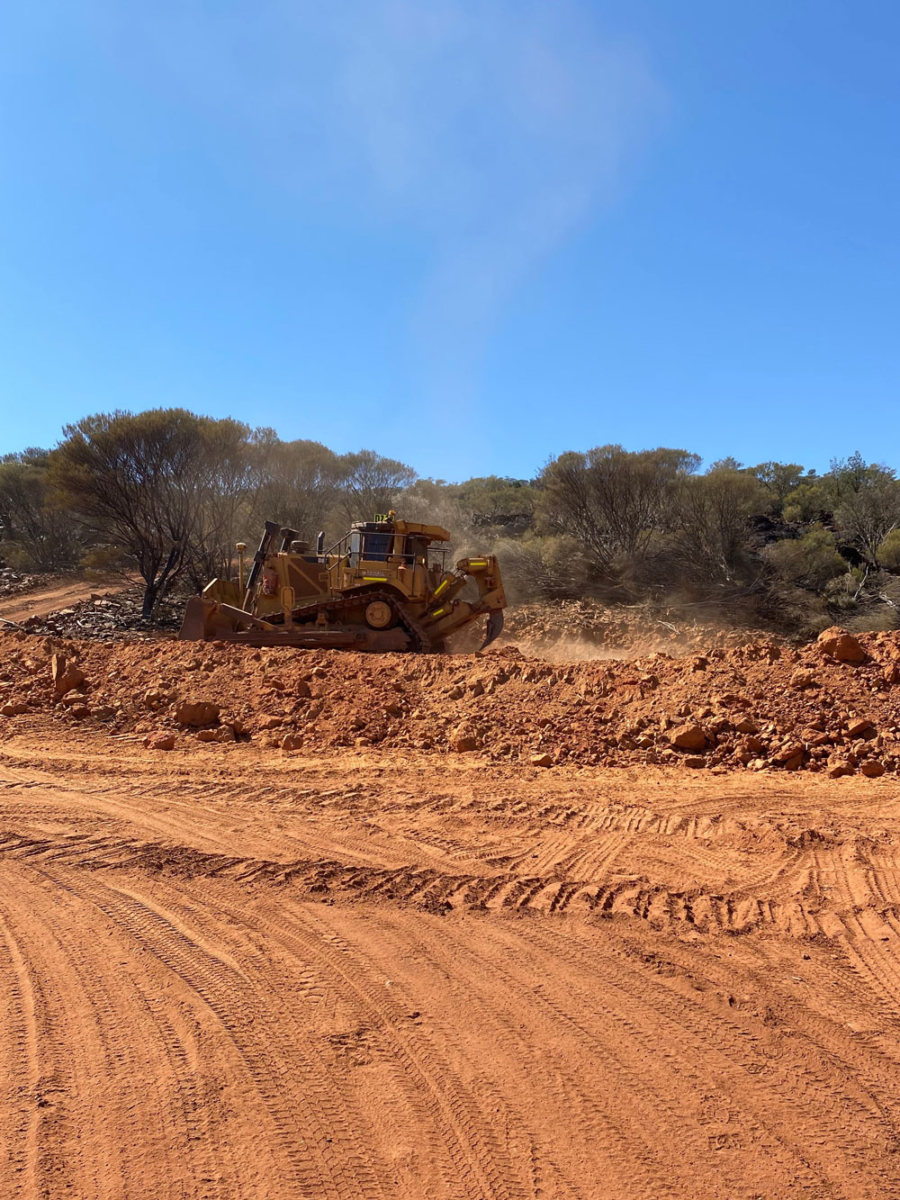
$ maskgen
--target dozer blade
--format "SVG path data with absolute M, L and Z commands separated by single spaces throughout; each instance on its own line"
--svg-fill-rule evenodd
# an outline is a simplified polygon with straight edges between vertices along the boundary
M 187 601 L 182 624 L 179 634 L 179 640 L 203 640 L 205 636 L 206 615 L 208 606 L 200 596 L 194 596 Z
M 492 612 L 487 623 L 485 637 L 480 649 L 483 650 L 497 638 L 503 630 L 504 624 L 504 613 L 501 608 Z

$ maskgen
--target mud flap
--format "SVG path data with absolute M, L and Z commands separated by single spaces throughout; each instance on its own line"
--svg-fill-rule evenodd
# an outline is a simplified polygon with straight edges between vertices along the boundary
M 485 637 L 480 649 L 484 649 L 498 637 L 502 631 L 504 626 L 504 613 L 501 608 L 491 613 L 487 623 Z

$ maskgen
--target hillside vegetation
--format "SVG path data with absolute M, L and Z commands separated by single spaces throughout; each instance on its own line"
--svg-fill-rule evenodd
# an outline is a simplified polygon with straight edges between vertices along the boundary
M 454 549 L 497 552 L 514 602 L 591 598 L 613 605 L 642 605 L 732 622 L 759 622 L 808 636 L 837 621 L 856 630 L 897 629 L 900 598 L 900 485 L 891 466 L 865 462 L 858 453 L 834 460 L 823 475 L 795 463 L 766 462 L 749 467 L 730 457 L 703 468 L 698 456 L 683 449 L 628 450 L 615 444 L 564 453 L 543 466 L 531 480 L 489 476 L 456 483 L 420 478 L 413 466 L 366 450 L 340 456 L 317 441 L 282 441 L 274 430 L 196 415 L 180 408 L 96 414 L 67 427 L 54 450 L 30 449 L 0 457 L 0 564 L 24 571 L 52 572 L 86 568 L 137 571 L 144 582 L 144 616 L 151 619 L 161 597 L 179 581 L 197 588 L 213 576 L 232 572 L 235 542 L 256 543 L 264 518 L 277 519 L 311 541 L 323 529 L 329 542 L 338 538 L 349 523 L 394 508 L 408 519 L 438 523 L 452 532 Z

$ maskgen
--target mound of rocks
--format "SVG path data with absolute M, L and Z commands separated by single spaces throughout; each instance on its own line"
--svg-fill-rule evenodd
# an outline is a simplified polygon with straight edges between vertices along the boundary
M 765 639 L 731 647 L 712 644 L 705 652 L 677 659 L 662 651 L 637 659 L 554 663 L 528 658 L 514 647 L 493 648 L 482 654 L 416 656 L 282 648 L 255 649 L 218 643 L 146 642 L 43 638 L 15 632 L 0 636 L 0 740 L 35 720 L 74 722 L 149 739 L 148 746 L 224 745 L 250 741 L 280 753 L 316 753 L 342 747 L 420 750 L 428 753 L 517 760 L 541 769 L 564 763 L 752 771 L 818 772 L 836 778 L 855 774 L 874 779 L 900 770 L 900 633 L 854 635 L 831 629 L 816 643 L 797 649 Z

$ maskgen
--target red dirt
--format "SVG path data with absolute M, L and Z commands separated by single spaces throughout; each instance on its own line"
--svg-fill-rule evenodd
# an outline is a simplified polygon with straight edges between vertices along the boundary
M 893 773 L 900 687 L 892 684 L 898 635 L 862 638 L 869 657 L 858 667 L 830 660 L 820 647 L 719 649 L 695 659 L 548 666 L 507 651 L 455 658 L 383 657 L 157 644 L 66 644 L 11 634 L 0 638 L 0 702 L 25 709 L 0 721 L 0 1196 L 329 1198 L 584 1200 L 900 1196 L 900 799 Z M 779 745 L 815 720 L 827 727 L 827 755 L 808 738 L 796 772 L 774 764 Z M 760 724 L 761 770 L 740 765 L 733 726 L 747 715 Z M 714 739 L 703 751 L 672 749 L 663 734 L 694 720 Z M 837 754 L 854 761 L 852 778 L 829 779 L 822 768 Z M 476 750 L 454 752 L 460 725 L 474 730 Z M 890 772 L 878 780 L 859 773 L 877 753 Z M 850 737 L 857 716 L 874 721 L 875 736 Z M 171 737 L 173 751 L 144 748 L 144 737 Z M 711 770 L 669 769 L 695 757 Z M 551 770 L 529 765 L 549 750 Z M 290 734 L 300 749 L 276 748 Z
M 88 720 L 120 734 L 175 734 L 185 747 L 194 743 L 196 727 L 206 725 L 220 737 L 237 737 L 312 751 L 348 747 L 412 748 L 432 753 L 475 752 L 493 760 L 525 761 L 547 754 L 551 763 L 620 766 L 641 764 L 753 770 L 876 770 L 895 771 L 900 763 L 900 634 L 859 635 L 864 661 L 856 666 L 831 658 L 819 643 L 799 649 L 758 642 L 676 660 L 660 653 L 644 659 L 554 665 L 526 659 L 512 647 L 477 655 L 420 656 L 359 654 L 279 648 L 256 651 L 228 645 L 171 642 L 107 644 L 7 635 L 0 667 L 0 735 L 42 713 L 68 725 Z M 61 695 L 51 676 L 53 654 L 78 670 L 78 683 Z M 213 706 L 203 719 L 184 718 L 184 710 L 196 704 Z

